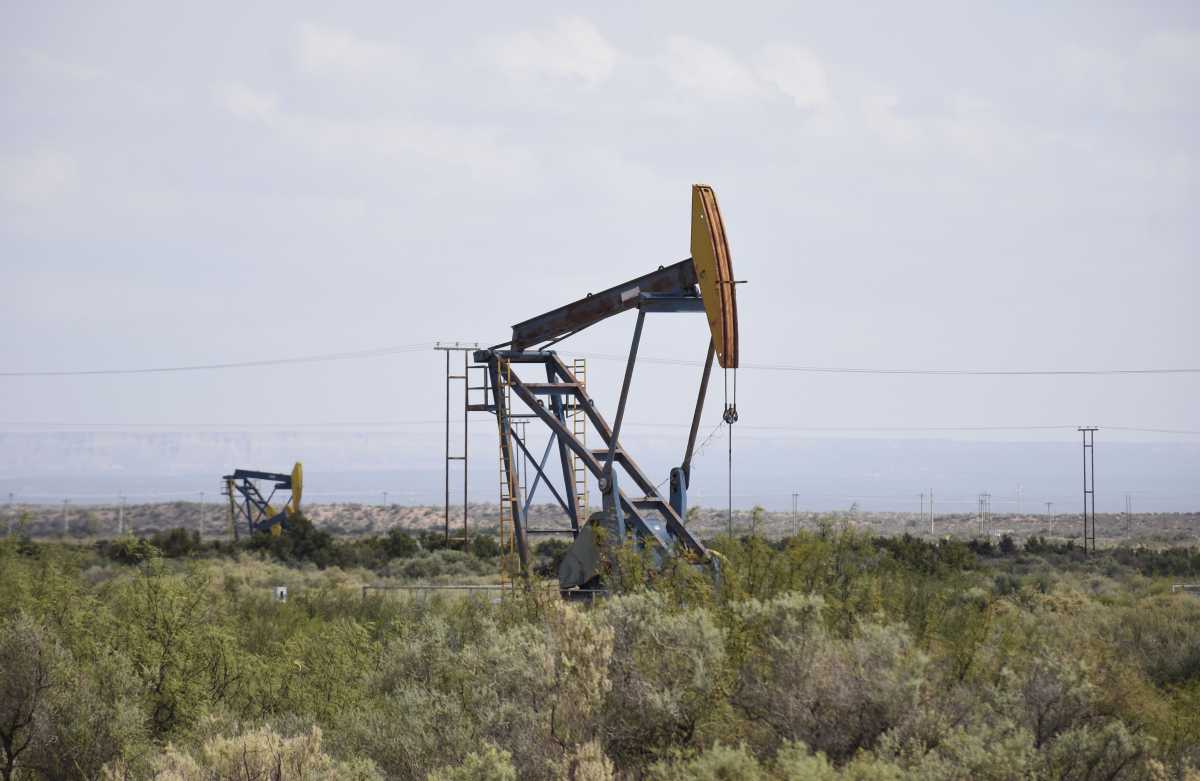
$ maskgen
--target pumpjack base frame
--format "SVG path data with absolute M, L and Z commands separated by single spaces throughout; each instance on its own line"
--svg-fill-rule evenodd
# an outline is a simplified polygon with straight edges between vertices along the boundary
M 474 352 L 475 364 L 485 369 L 488 387 L 487 402 L 470 406 L 471 410 L 495 414 L 501 440 L 501 459 L 510 484 L 510 497 L 516 547 L 522 571 L 528 571 L 530 560 L 528 536 L 543 530 L 528 528 L 528 501 L 523 504 L 515 485 L 518 449 L 524 453 L 535 473 L 535 485 L 544 481 L 571 522 L 571 531 L 576 537 L 588 518 L 579 518 L 574 497 L 574 478 L 569 466 L 571 455 L 577 456 L 605 493 L 618 506 L 617 527 L 621 537 L 628 528 L 643 543 L 655 544 L 669 551 L 677 547 L 700 559 L 708 558 L 707 548 L 685 527 L 683 518 L 619 442 L 619 427 L 624 405 L 619 409 L 616 430 L 600 413 L 585 387 L 553 350 L 510 350 L 491 348 Z M 551 431 L 551 439 L 541 460 L 534 457 L 516 432 L 513 422 L 518 413 L 508 408 L 503 386 Z M 567 416 L 581 409 L 600 439 L 602 447 L 592 449 L 573 432 Z M 557 481 L 545 473 L 547 457 L 555 444 L 558 450 L 563 472 Z M 541 365 L 546 382 L 532 382 L 521 377 L 519 372 Z M 627 476 L 640 495 L 632 496 L 620 489 L 617 468 Z M 634 355 L 644 309 L 639 315 L 639 326 L 631 359 Z M 555 489 L 555 481 L 565 487 L 562 493 Z M 622 396 L 628 391 L 628 375 Z M 611 456 L 614 469 L 608 469 Z
M 238 530 L 239 522 L 244 521 L 248 535 L 252 536 L 259 532 L 269 532 L 277 523 L 282 529 L 288 526 L 288 514 L 286 510 L 272 511 L 271 502 L 278 490 L 293 491 L 293 476 L 289 474 L 262 472 L 255 470 L 236 469 L 232 474 L 223 476 L 224 494 L 229 497 L 231 521 L 235 539 L 239 538 Z M 259 480 L 273 483 L 270 494 L 264 496 L 255 483 Z M 236 494 L 242 498 L 237 502 Z

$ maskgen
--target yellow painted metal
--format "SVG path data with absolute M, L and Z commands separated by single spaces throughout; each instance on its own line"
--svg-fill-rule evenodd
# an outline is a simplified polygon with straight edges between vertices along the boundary
M 303 484 L 303 470 L 301 462 L 296 462 L 291 473 L 292 480 L 291 497 L 286 508 L 288 513 L 289 517 L 294 517 L 299 516 Z
M 738 332 L 735 287 L 726 235 L 715 193 L 709 185 L 695 184 L 692 189 L 691 224 L 691 252 L 719 365 L 724 368 L 738 368 Z

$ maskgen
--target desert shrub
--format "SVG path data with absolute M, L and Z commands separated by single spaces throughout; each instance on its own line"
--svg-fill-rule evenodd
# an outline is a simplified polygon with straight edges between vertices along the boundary
M 721 781 L 725 779 L 743 779 L 747 781 L 768 781 L 770 776 L 757 759 L 745 746 L 729 747 L 718 743 L 707 750 L 688 758 L 678 758 L 673 761 L 662 760 L 654 764 L 645 777 L 650 781 Z
M 416 554 L 419 549 L 416 539 L 401 529 L 397 528 L 391 528 L 383 541 L 383 548 L 389 558 L 407 558 Z
M 279 560 L 286 562 L 311 562 L 322 568 L 334 563 L 336 555 L 333 537 L 326 531 L 317 528 L 305 517 L 299 516 L 288 520 L 288 529 L 277 536 L 264 532 L 255 533 L 246 544 L 248 549 L 267 552 Z
M 165 532 L 157 532 L 151 536 L 149 541 L 165 558 L 180 558 L 192 555 L 201 550 L 202 546 L 199 533 L 178 527 Z
M 597 611 L 597 619 L 613 630 L 613 653 L 608 675 L 611 687 L 604 704 L 602 739 L 607 754 L 621 767 L 646 765 L 673 747 L 694 747 L 707 720 L 718 717 L 723 706 L 722 685 L 726 672 L 723 634 L 705 609 L 669 611 L 662 596 L 654 594 L 635 594 L 611 599 Z
M 784 741 L 800 741 L 838 761 L 848 759 L 861 750 L 873 748 L 880 736 L 897 727 L 914 711 L 922 694 L 927 658 L 914 647 L 906 631 L 900 627 L 864 623 L 848 638 L 831 635 L 820 618 L 821 601 L 792 594 L 763 604 L 753 600 L 737 607 L 737 622 L 748 635 L 731 700 L 752 721 L 766 725 L 776 738 L 768 748 L 772 750 Z
M 429 552 L 452 548 L 453 546 L 453 541 L 448 541 L 443 533 L 432 531 L 423 531 L 420 536 L 420 546 L 422 550 Z M 461 542 L 458 546 L 461 547 Z
M 387 576 L 411 580 L 430 580 L 440 578 L 468 578 L 494 574 L 496 570 L 496 564 L 459 551 L 447 549 L 442 549 L 431 552 L 424 552 L 409 558 L 392 561 L 382 570 Z
M 126 536 L 115 540 L 98 540 L 95 545 L 97 551 L 103 556 L 115 562 L 127 565 L 137 565 L 151 558 L 159 553 L 158 549 L 148 540 Z
M 237 657 L 232 636 L 224 631 L 209 590 L 209 580 L 201 570 L 194 570 L 184 577 L 173 576 L 156 560 L 142 566 L 137 575 L 119 584 L 114 601 L 114 613 L 118 623 L 114 637 L 115 644 L 125 653 L 142 680 L 144 704 L 150 734 L 157 739 L 169 738 L 194 723 L 213 702 L 220 689 L 220 679 Z
M 1004 718 L 992 718 L 987 720 L 969 720 L 968 724 L 952 725 L 945 719 L 939 732 L 924 741 L 905 744 L 886 735 L 878 754 L 880 760 L 905 769 L 907 775 L 912 778 L 933 781 L 956 781 L 967 777 L 976 781 L 1023 781 L 1037 775 L 1037 755 L 1028 732 Z
M 472 538 L 470 548 L 471 554 L 479 558 L 493 558 L 500 555 L 501 552 L 500 547 L 496 539 L 490 535 L 478 534 Z
M 346 762 L 336 761 L 322 750 L 322 732 L 317 728 L 294 737 L 282 737 L 269 728 L 263 728 L 232 737 L 218 736 L 206 741 L 196 757 L 171 746 L 153 760 L 154 780 L 159 781 L 208 781 L 215 778 L 225 781 L 258 781 L 262 779 L 286 779 L 293 781 L 372 781 L 382 778 L 370 763 L 361 760 Z M 118 764 L 109 768 L 109 779 L 125 778 L 127 769 Z
M 986 558 L 990 558 L 997 555 L 997 550 L 990 539 L 976 539 L 969 540 L 967 544 L 971 551 L 978 556 Z
M 1118 721 L 1108 721 L 1095 724 L 1085 724 L 1075 727 L 1059 736 L 1050 747 L 1043 760 L 1043 773 L 1048 777 L 1070 781 L 1153 779 L 1156 775 L 1147 761 L 1152 745 L 1146 736 L 1132 734 L 1125 725 Z
M 294 557 L 303 546 L 248 551 L 249 543 L 209 545 L 174 560 L 146 541 L 122 540 L 102 546 L 0 540 L 0 731 L 20 721 L 13 777 L 84 778 L 149 778 L 232 777 L 261 771 L 262 756 L 283 768 L 293 755 L 309 757 L 299 777 L 490 777 L 553 779 L 731 777 L 883 779 L 1186 778 L 1200 762 L 1200 602 L 1143 573 L 1191 566 L 1189 556 L 1127 550 L 1087 557 L 1069 544 L 1007 557 L 977 558 L 965 544 L 881 539 L 827 529 L 772 544 L 749 538 L 713 541 L 726 557 L 718 584 L 680 558 L 657 570 L 644 552 L 621 550 L 628 593 L 582 608 L 561 603 L 553 583 L 494 595 L 363 593 L 358 586 L 385 577 L 495 579 L 497 563 L 459 550 L 422 551 L 389 561 L 384 537 L 332 541 L 326 563 Z M 28 694 L 40 663 L 50 684 L 31 708 Z M 289 585 L 288 602 L 274 601 L 271 586 Z M 242 751 L 242 766 L 221 764 Z
M 585 613 L 554 598 L 540 607 L 540 621 L 508 620 L 502 626 L 497 615 L 470 603 L 460 612 L 429 611 L 411 615 L 384 647 L 377 672 L 373 674 L 366 689 L 377 694 L 343 722 L 345 750 L 370 756 L 390 778 L 423 778 L 430 768 L 455 767 L 467 761 L 467 751 L 487 740 L 505 751 L 522 778 L 557 778 L 565 763 L 591 767 L 604 764 L 602 759 L 579 748 L 594 739 L 605 692 L 612 645 L 612 631 Z
M 77 659 L 61 642 L 54 632 L 23 613 L 0 622 L 0 774 L 3 778 L 39 776 L 60 779 L 83 779 L 96 777 L 104 765 L 144 742 L 140 712 L 133 698 L 134 677 L 126 661 L 114 654 L 105 654 L 95 660 Z
M 577 745 L 560 762 L 557 771 L 558 777 L 567 781 L 614 781 L 614 765 L 604 753 L 599 741 L 594 740 Z
M 551 538 L 541 541 L 534 549 L 536 559 L 534 566 L 534 571 L 538 576 L 548 578 L 557 578 L 559 566 L 571 544 L 567 540 L 556 538 Z
M 1150 679 L 1160 686 L 1185 684 L 1200 681 L 1200 601 L 1185 594 L 1182 599 L 1174 595 L 1164 595 L 1144 600 L 1135 607 L 1122 609 L 1112 624 L 1112 640 L 1121 656 L 1135 661 Z
M 460 765 L 441 769 L 429 774 L 428 781 L 516 781 L 518 775 L 511 761 L 511 755 L 490 743 L 484 745 L 481 751 L 469 753 Z
M 1005 596 L 1016 594 L 1021 589 L 1021 581 L 1019 577 L 1010 573 L 1002 572 L 994 576 L 993 583 L 993 591 L 996 595 Z

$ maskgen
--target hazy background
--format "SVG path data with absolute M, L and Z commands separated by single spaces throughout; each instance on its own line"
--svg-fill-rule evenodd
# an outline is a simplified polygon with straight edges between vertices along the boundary
M 1200 8 L 1193 4 L 891 4 L 873 10 L 816 4 L 376 4 L 254 4 L 5 4 L 0 23 L 0 371 L 78 370 L 222 363 L 458 340 L 505 341 L 511 323 L 688 255 L 689 184 L 704 180 L 718 189 L 738 277 L 745 364 L 901 368 L 1091 369 L 1200 366 L 1197 151 L 1200 125 Z M 1079 480 L 1076 425 L 1097 424 L 1099 506 L 1118 510 L 1125 490 L 1175 497 L 1169 510 L 1200 505 L 1200 375 L 979 377 L 822 374 L 744 369 L 738 376 L 735 502 L 785 505 L 801 486 L 810 497 L 920 492 L 931 468 L 948 496 L 1034 491 L 1072 495 Z M 202 372 L 0 379 L 0 490 L 84 492 L 115 470 L 188 477 L 201 491 L 234 464 L 284 470 L 296 458 L 315 464 L 309 486 L 353 490 L 436 493 L 443 407 L 442 356 L 426 349 L 381 357 Z M 645 365 L 635 381 L 630 423 L 686 423 L 699 369 Z M 701 360 L 706 338 L 702 318 L 657 316 L 648 324 L 642 355 Z M 680 457 L 685 428 L 630 426 L 629 446 L 657 476 Z M 632 315 L 603 324 L 563 346 L 593 356 L 625 352 Z M 701 461 L 702 496 L 723 496 L 725 439 L 720 431 Z M 611 414 L 622 367 L 617 360 L 591 360 L 591 391 Z M 474 445 L 481 496 L 493 490 L 495 435 L 481 416 Z M 238 446 L 212 446 L 213 432 L 245 437 Z M 898 431 L 894 429 L 1022 427 L 1029 430 Z M 704 432 L 719 420 L 719 383 Z

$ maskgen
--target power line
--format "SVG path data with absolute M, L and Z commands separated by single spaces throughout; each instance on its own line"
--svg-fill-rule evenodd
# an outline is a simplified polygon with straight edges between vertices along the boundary
M 783 364 L 743 363 L 738 368 L 745 370 L 777 371 L 805 373 L 891 375 L 952 376 L 1068 376 L 1200 374 L 1200 368 L 1160 368 L 1114 369 L 953 369 L 834 367 Z M 702 362 L 684 359 L 639 356 L 639 361 L 656 364 L 682 366 L 701 366 Z M 573 353 L 582 357 L 601 360 L 625 360 L 624 356 L 596 353 Z
M 1050 430 L 1074 430 L 1076 426 L 1068 424 L 1058 425 L 1002 426 L 849 426 L 842 427 L 830 426 L 797 426 L 783 425 L 771 426 L 741 425 L 741 428 L 749 430 L 777 431 L 824 432 L 927 432 L 950 431 L 1027 431 Z M 645 427 L 677 427 L 688 425 L 683 423 L 645 423 L 633 424 Z M 1142 429 L 1125 429 L 1131 431 L 1142 431 Z M 1200 433 L 1200 432 L 1179 432 L 1177 433 Z
M 1150 428 L 1136 428 L 1120 426 L 1105 426 L 1106 429 L 1111 430 L 1131 432 L 1154 433 L 1195 435 L 1200 434 L 1200 430 L 1174 429 Z
M 384 420 L 264 423 L 260 422 L 80 422 L 58 421 L 0 421 L 0 427 L 24 428 L 103 429 L 190 428 L 205 429 L 274 429 L 367 428 L 371 429 L 444 424 L 442 420 L 422 419 L 418 420 Z M 1076 430 L 1078 426 L 1071 424 L 1030 425 L 886 426 L 822 426 L 741 424 L 741 428 L 753 431 L 882 433 L 1039 431 Z M 1109 430 L 1137 433 L 1152 433 L 1186 435 L 1200 435 L 1200 429 L 1179 429 L 1115 426 L 1104 426 Z M 642 428 L 687 428 L 691 424 L 684 422 L 631 422 L 626 425 Z
M 800 373 L 941 376 L 1091 376 L 1200 374 L 1200 368 L 1172 368 L 1168 367 L 1097 369 L 980 369 L 839 367 L 765 363 L 742 363 L 740 368 L 748 370 L 793 372 Z M 104 369 L 31 371 L 0 371 L 0 377 L 33 377 L 131 375 L 248 368 L 372 358 L 426 350 L 432 346 L 430 342 L 415 344 L 285 358 L 172 366 Z M 680 366 L 701 366 L 702 362 L 684 359 L 640 356 L 639 361 L 654 364 Z M 626 361 L 626 356 L 598 353 L 571 353 L 584 358 Z
M 130 375 L 247 368 L 336 361 L 387 356 L 424 350 L 430 348 L 428 343 L 418 344 L 294 357 L 233 362 L 140 368 L 39 371 L 0 371 L 0 377 L 43 377 L 66 376 Z
M 15 427 L 78 428 L 132 429 L 153 428 L 168 429 L 172 428 L 257 429 L 338 428 L 358 427 L 363 428 L 375 428 L 442 424 L 443 420 L 426 420 L 394 421 L 367 421 L 295 422 L 274 423 L 254 422 L 177 422 L 173 421 L 155 422 L 77 422 L 55 421 L 0 421 L 0 427 L 8 426 Z

